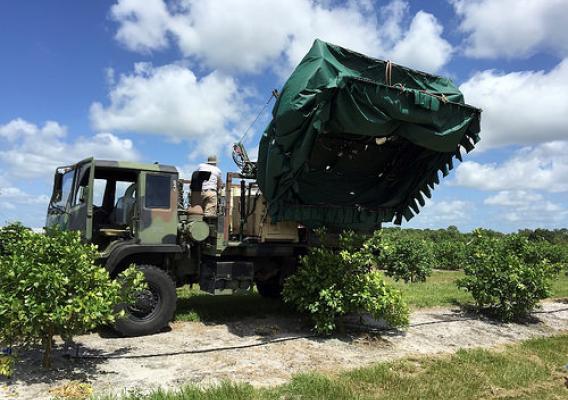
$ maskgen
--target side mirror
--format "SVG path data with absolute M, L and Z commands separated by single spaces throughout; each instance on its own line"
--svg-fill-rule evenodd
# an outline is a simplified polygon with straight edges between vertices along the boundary
M 81 186 L 79 190 L 79 199 L 80 203 L 86 203 L 88 199 L 89 193 L 89 187 L 87 186 Z

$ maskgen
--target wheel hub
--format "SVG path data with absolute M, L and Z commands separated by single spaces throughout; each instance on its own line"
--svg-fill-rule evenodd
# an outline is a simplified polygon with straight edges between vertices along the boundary
M 138 319 L 147 319 L 155 312 L 159 305 L 160 301 L 160 296 L 158 291 L 154 288 L 150 286 L 149 289 L 145 289 L 137 295 L 134 304 L 128 306 L 128 312 Z

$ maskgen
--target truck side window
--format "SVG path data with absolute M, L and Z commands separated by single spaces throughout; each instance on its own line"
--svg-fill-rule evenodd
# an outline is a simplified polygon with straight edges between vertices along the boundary
M 146 208 L 159 208 L 170 209 L 170 200 L 171 180 L 170 176 L 148 174 L 146 177 L 146 182 L 145 205 Z
M 89 179 L 90 167 L 87 167 L 83 166 L 77 173 L 77 180 L 79 180 L 74 195 L 72 203 L 72 206 L 76 205 L 80 203 L 79 194 L 80 196 L 80 189 L 81 187 L 85 187 L 89 184 Z
M 107 184 L 107 180 L 98 178 L 99 179 L 94 179 L 93 200 L 93 205 L 96 207 L 102 207 L 103 203 L 104 196 Z
M 70 170 L 63 175 L 60 194 L 59 194 L 58 198 L 54 200 L 54 205 L 60 207 L 65 208 L 69 199 L 73 186 L 74 177 L 76 170 Z

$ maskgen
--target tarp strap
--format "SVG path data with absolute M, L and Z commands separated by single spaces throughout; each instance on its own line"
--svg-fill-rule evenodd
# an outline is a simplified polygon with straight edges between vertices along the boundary
M 389 86 L 392 86 L 392 63 L 389 59 L 386 63 L 385 72 L 385 84 Z
M 273 89 L 268 99 L 257 115 L 255 119 L 254 119 L 241 137 L 238 143 L 243 143 L 244 140 L 248 134 L 253 125 L 254 125 L 265 111 L 268 106 L 273 98 L 278 100 L 279 93 L 277 89 Z

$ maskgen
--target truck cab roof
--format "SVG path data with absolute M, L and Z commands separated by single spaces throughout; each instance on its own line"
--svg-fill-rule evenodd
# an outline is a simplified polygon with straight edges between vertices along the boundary
M 176 166 L 162 164 L 158 163 L 144 163 L 127 161 L 123 161 L 103 160 L 91 158 L 93 157 L 82 160 L 75 164 L 67 167 L 75 168 L 79 166 L 88 162 L 93 162 L 96 167 L 100 167 L 118 169 L 139 170 L 146 171 L 161 172 L 174 173 L 178 173 Z M 66 168 L 64 167 L 58 167 L 61 168 Z

